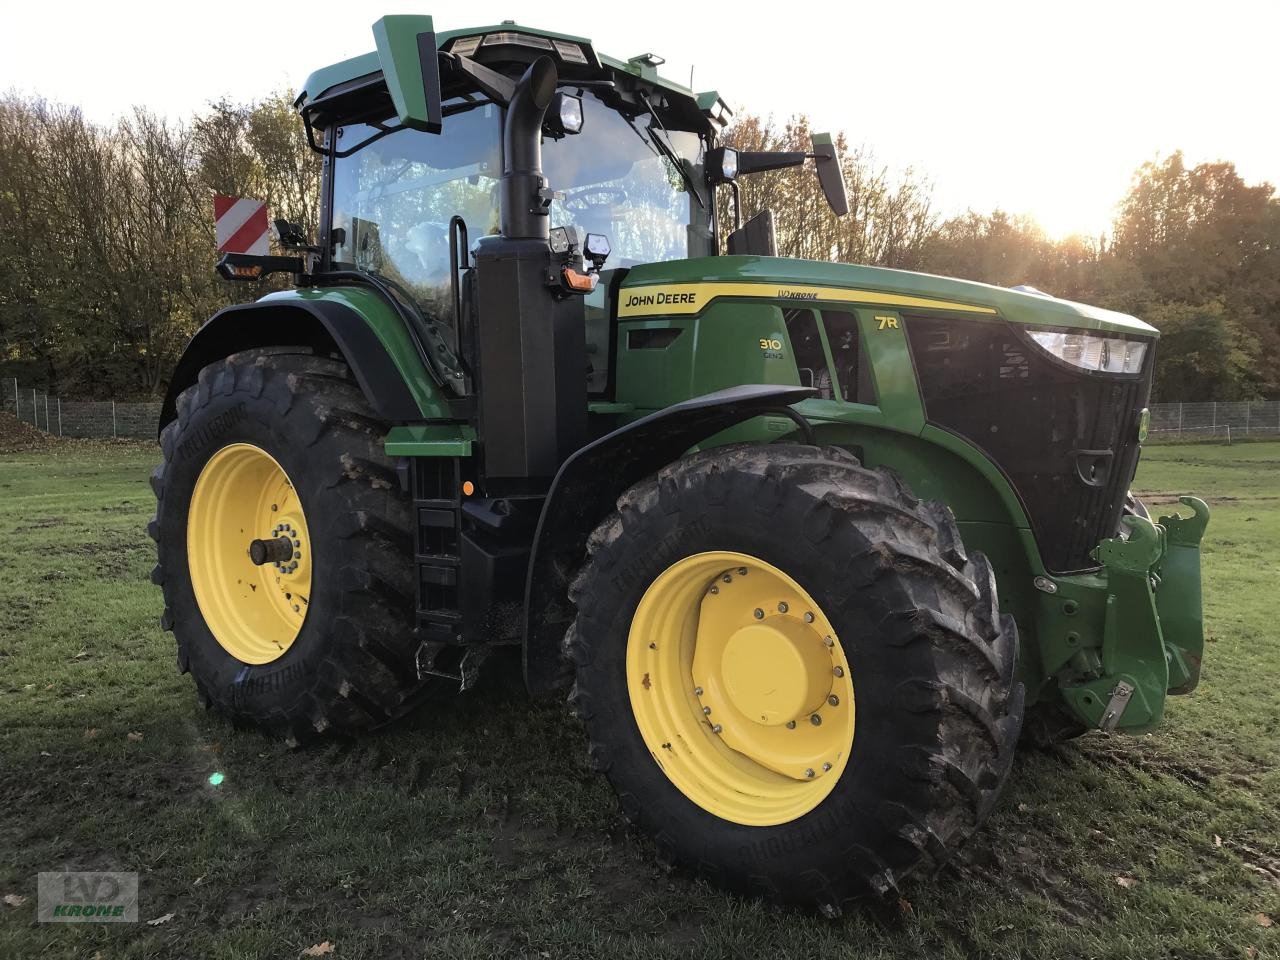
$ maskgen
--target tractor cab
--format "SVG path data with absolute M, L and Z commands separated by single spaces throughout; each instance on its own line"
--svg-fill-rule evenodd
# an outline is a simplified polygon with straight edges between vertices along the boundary
M 402 71 L 393 70 L 395 40 L 421 28 L 421 18 L 385 18 L 378 52 L 319 71 L 308 79 L 297 103 L 313 147 L 324 156 L 325 172 L 315 277 L 376 283 L 417 316 L 429 358 L 455 397 L 475 397 L 501 421 L 515 423 L 506 413 L 535 407 L 529 389 L 556 397 L 559 411 L 613 401 L 618 287 L 633 266 L 714 257 L 720 246 L 714 191 L 743 173 L 803 164 L 810 155 L 794 153 L 740 155 L 715 143 L 731 112 L 714 90 L 698 94 L 657 75 L 661 58 L 647 53 L 624 62 L 598 55 L 589 40 L 514 25 L 453 31 L 435 38 L 438 56 L 421 55 L 416 64 L 430 93 L 422 102 L 433 116 L 417 115 L 406 105 Z M 606 415 L 589 428 L 582 413 L 569 412 L 533 440 L 535 461 L 487 462 L 488 473 L 546 480 L 578 444 L 616 422 Z M 515 391 L 479 389 L 488 353 L 491 381 L 540 300 L 548 339 L 561 345 L 552 370 L 527 354 L 521 367 L 501 374 Z M 730 252 L 772 255 L 777 251 L 768 212 L 742 227 L 735 202 L 735 223 L 724 239 Z M 508 276 L 499 294 L 485 294 L 478 272 L 493 272 L 515 249 L 521 243 L 533 260 L 522 288 Z M 838 212 L 847 208 L 831 138 L 817 137 L 813 155 Z M 545 104 L 516 94 L 536 82 L 545 84 Z M 526 438 L 509 437 L 492 449 L 521 449 Z M 582 363 L 569 361 L 581 336 Z M 520 331 L 503 323 L 520 315 Z M 528 240 L 549 250 L 529 251 Z

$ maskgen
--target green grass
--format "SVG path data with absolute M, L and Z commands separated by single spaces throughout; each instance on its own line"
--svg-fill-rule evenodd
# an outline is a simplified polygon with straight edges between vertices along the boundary
M 330 940 L 337 958 L 516 955 L 566 957 L 768 956 L 773 957 L 1280 957 L 1280 633 L 1274 608 L 1280 595 L 1280 443 L 1148 449 L 1137 484 L 1157 502 L 1193 490 L 1215 504 L 1205 552 L 1208 645 L 1201 688 L 1191 697 L 1172 699 L 1164 727 L 1139 739 L 1094 736 L 1050 752 L 1023 751 L 999 809 L 958 860 L 940 875 L 907 883 L 904 902 L 867 908 L 835 923 L 734 898 L 656 866 L 649 843 L 622 828 L 610 791 L 585 763 L 580 732 L 558 703 L 531 703 L 499 676 L 445 710 L 425 710 L 391 733 L 301 750 L 232 729 L 197 706 L 191 683 L 176 673 L 171 637 L 158 630 L 159 595 L 148 581 L 153 549 L 143 530 L 153 505 L 146 478 L 155 454 L 141 447 L 79 445 L 0 456 L 0 891 L 30 898 L 21 907 L 0 906 L 0 957 L 295 957 L 308 946 Z M 35 873 L 65 868 L 139 871 L 143 920 L 174 914 L 161 926 L 36 924 Z

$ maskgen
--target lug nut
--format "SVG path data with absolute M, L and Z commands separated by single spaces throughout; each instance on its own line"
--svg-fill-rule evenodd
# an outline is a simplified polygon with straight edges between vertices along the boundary
M 699 686 L 694 688 L 694 692 L 695 696 L 701 697 L 703 694 L 703 687 Z
M 825 772 L 829 772 L 832 768 L 832 764 L 829 762 L 824 762 L 821 769 Z
M 845 674 L 844 668 L 840 666 L 835 666 L 833 669 L 833 675 L 838 678 L 844 676 Z
M 797 725 L 796 720 L 788 720 L 786 724 L 787 729 L 795 729 Z
M 755 619 L 759 620 L 764 618 L 764 611 L 760 608 L 756 608 L 754 611 L 754 615 Z
M 725 583 L 729 583 L 732 581 L 732 577 L 728 574 L 722 575 L 722 581 Z
M 810 718 L 811 725 L 818 726 L 822 725 L 822 720 L 821 716 L 817 714 L 813 714 Z
M 738 570 L 738 574 L 741 576 L 746 576 L 748 571 L 746 567 L 740 567 Z
M 806 612 L 803 618 L 805 622 L 810 624 L 814 622 L 815 618 L 814 614 L 811 612 Z
M 825 636 L 823 639 L 824 644 L 829 648 L 833 647 L 834 641 L 831 636 Z
M 778 611 L 783 614 L 787 613 L 789 609 L 789 605 L 785 602 L 779 602 L 778 607 Z
M 715 595 L 719 593 L 719 587 L 714 585 L 710 587 L 709 594 Z
M 816 772 L 811 768 L 807 768 L 805 771 L 805 778 L 814 778 Z
M 722 733 L 722 727 L 720 724 L 716 724 L 712 727 L 713 733 L 718 734 Z
M 840 702 L 839 698 L 836 694 L 831 694 L 828 698 L 828 703 L 832 706 L 838 706 Z
M 703 706 L 703 714 L 709 716 L 713 710 L 710 706 Z

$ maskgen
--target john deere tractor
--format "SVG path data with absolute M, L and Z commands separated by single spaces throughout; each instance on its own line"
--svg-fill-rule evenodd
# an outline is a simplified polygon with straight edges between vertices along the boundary
M 495 650 L 517 648 L 533 695 L 569 690 L 595 765 L 614 785 L 621 811 L 671 859 L 728 888 L 836 913 L 853 898 L 890 892 L 907 873 L 940 865 L 993 808 L 1021 739 L 1048 743 L 1092 730 L 1141 732 L 1160 722 L 1166 697 L 1196 687 L 1202 651 L 1199 545 L 1209 514 L 1199 499 L 1156 521 L 1128 493 L 1143 442 L 1157 331 L 1139 320 L 1039 293 L 872 267 L 778 258 L 770 212 L 743 223 L 732 200 L 742 177 L 810 164 L 835 214 L 848 212 L 840 161 L 830 136 L 814 136 L 810 152 L 736 152 L 719 142 L 729 114 L 721 98 L 662 79 L 652 54 L 621 61 L 598 53 L 589 40 L 511 24 L 435 33 L 430 16 L 394 16 L 373 25 L 375 51 L 312 73 L 295 105 L 323 170 L 319 238 L 279 221 L 279 256 L 225 255 L 218 268 L 230 280 L 290 273 L 293 287 L 217 313 L 195 335 L 173 373 L 160 424 L 163 462 L 153 475 L 163 621 L 204 702 L 234 720 L 292 740 L 357 733 L 392 721 L 442 691 L 470 688 Z

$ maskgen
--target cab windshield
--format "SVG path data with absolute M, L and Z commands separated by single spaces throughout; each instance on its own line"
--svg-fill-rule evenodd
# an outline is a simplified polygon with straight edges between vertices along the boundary
M 500 232 L 501 110 L 492 103 L 446 116 L 441 136 L 401 128 L 387 134 L 384 127 L 360 123 L 341 126 L 335 131 L 337 153 L 365 145 L 334 162 L 330 263 L 333 269 L 351 269 L 374 274 L 397 285 L 421 307 L 441 319 L 452 320 L 448 224 L 455 214 L 465 219 L 471 240 Z M 654 140 L 662 137 L 681 161 L 690 182 L 702 185 L 703 140 L 693 132 L 663 129 L 646 113 L 631 122 L 587 93 L 582 133 L 543 140 L 543 170 L 555 196 L 551 205 L 550 226 L 573 226 L 609 237 L 612 249 L 610 268 L 710 254 L 710 199 L 703 185 L 692 195 L 685 177 Z

